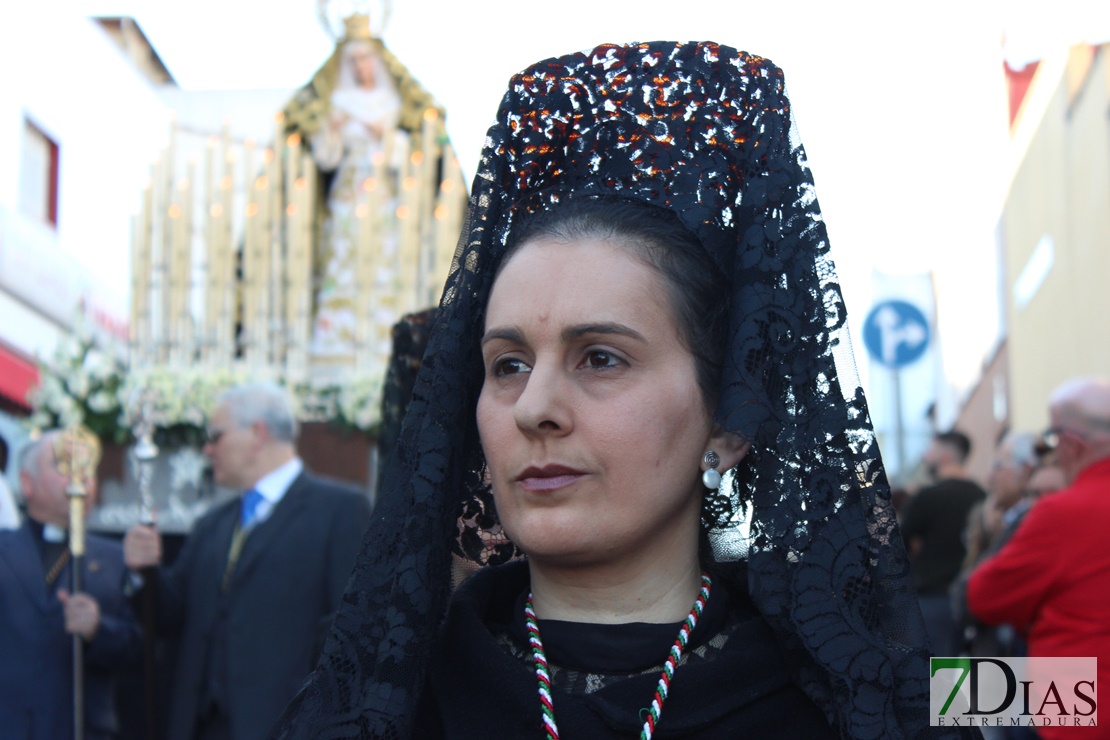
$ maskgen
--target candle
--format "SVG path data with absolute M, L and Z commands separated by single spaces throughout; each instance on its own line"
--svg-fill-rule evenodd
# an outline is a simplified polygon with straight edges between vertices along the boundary
M 156 202 L 155 207 L 156 225 L 154 236 L 156 243 L 158 263 L 156 273 L 158 278 L 159 298 L 158 302 L 154 307 L 158 312 L 155 336 L 155 363 L 167 362 L 170 338 L 172 285 L 172 230 L 173 222 L 169 216 L 172 193 L 172 174 L 168 158 L 159 162 L 155 193 Z M 168 148 L 167 153 L 168 157 L 172 150 Z
M 258 328 L 259 294 L 258 287 L 260 256 L 257 252 L 258 246 L 257 235 L 258 205 L 254 183 L 254 142 L 249 139 L 244 142 L 245 156 L 244 197 L 245 201 L 243 235 L 243 254 L 242 285 L 243 301 L 242 334 L 241 340 L 248 366 L 253 370 L 257 370 L 261 367 L 260 355 L 260 344 L 257 336 Z
M 195 351 L 195 337 L 194 324 L 191 311 L 192 275 L 192 231 L 194 216 L 194 185 L 196 178 L 196 161 L 191 159 L 187 166 L 187 176 L 181 186 L 179 195 L 180 213 L 175 230 L 175 274 L 177 278 L 176 312 L 175 317 L 177 332 L 177 361 L 184 366 L 194 361 Z
M 283 213 L 282 196 L 283 189 L 281 176 L 282 172 L 280 154 L 284 143 L 279 129 L 279 136 L 275 141 L 275 148 L 269 164 L 269 174 L 267 188 L 269 207 L 267 223 L 269 227 L 270 267 L 270 298 L 269 329 L 271 340 L 271 364 L 275 366 L 284 362 L 286 351 L 286 341 L 284 330 L 285 287 L 284 282 L 284 248 L 282 232 Z
M 299 299 L 302 288 L 302 246 L 299 233 L 300 221 L 296 190 L 296 184 L 300 159 L 300 137 L 294 133 L 285 139 L 284 180 L 284 230 L 286 260 L 285 269 L 285 281 L 287 290 L 284 320 L 287 342 L 285 364 L 285 373 L 287 382 L 296 382 L 300 376 L 302 347 L 298 323 L 298 316 L 302 309 Z
M 258 356 L 260 365 L 269 365 L 273 360 L 271 355 L 272 349 L 271 323 L 276 296 L 276 291 L 272 283 L 273 262 L 271 258 L 271 218 L 269 180 L 266 174 L 272 160 L 272 150 L 266 150 L 263 154 L 264 172 L 255 179 L 253 192 L 257 208 L 253 215 L 248 214 L 254 221 L 258 266 L 255 272 L 255 286 L 258 299 L 256 319 L 255 340 L 258 344 Z
M 230 149 L 231 141 L 229 125 L 225 123 L 223 130 L 221 158 L 222 172 L 218 185 L 217 201 L 214 205 L 217 225 L 215 234 L 220 258 L 220 319 L 217 336 L 218 363 L 225 367 L 230 366 L 235 356 L 235 339 L 234 328 L 236 323 L 238 306 L 236 298 L 235 262 L 236 252 L 232 243 L 232 225 L 234 154 Z
M 417 260 L 416 293 L 413 310 L 417 310 L 435 301 L 436 297 L 431 288 L 435 283 L 432 273 L 435 268 L 435 223 L 433 215 L 435 203 L 436 185 L 435 177 L 436 165 L 439 155 L 437 142 L 440 125 L 440 119 L 435 108 L 427 108 L 423 114 L 421 157 L 416 161 L 420 211 L 419 216 L 420 235 Z
M 412 157 L 405 158 L 402 174 L 399 202 L 396 213 L 400 239 L 398 260 L 399 298 L 397 308 L 402 314 L 416 310 L 417 275 L 419 270 L 419 222 L 420 218 L 419 203 L 419 194 Z
M 211 364 L 213 360 L 218 320 L 218 255 L 216 249 L 213 186 L 215 175 L 215 137 L 209 137 L 206 142 L 205 151 L 205 174 L 203 196 L 203 211 L 200 215 L 204 225 L 202 231 L 204 235 L 205 251 L 201 283 L 204 287 L 204 317 L 200 339 L 201 349 L 205 362 Z
M 152 241 L 152 226 L 154 187 L 153 182 L 148 182 L 143 191 L 141 212 L 137 222 L 137 256 L 133 269 L 140 282 L 133 298 L 136 308 L 136 322 L 133 327 L 134 343 L 132 349 L 133 365 L 145 365 L 153 360 L 153 352 L 151 331 L 152 313 L 151 288 L 153 268 Z
M 311 340 L 313 317 L 312 313 L 314 282 L 314 239 L 316 187 L 316 167 L 309 152 L 303 152 L 301 156 L 301 176 L 298 181 L 299 200 L 301 207 L 301 221 L 300 232 L 302 243 L 302 264 L 304 280 L 302 288 L 305 299 L 303 314 L 301 320 L 302 341 L 306 354 Z

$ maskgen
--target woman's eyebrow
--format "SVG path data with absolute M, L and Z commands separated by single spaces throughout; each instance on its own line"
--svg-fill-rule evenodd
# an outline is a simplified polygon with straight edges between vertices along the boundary
M 572 325 L 562 331 L 561 335 L 562 341 L 571 341 L 590 334 L 615 335 L 625 336 L 640 341 L 646 341 L 645 337 L 639 332 L 626 325 L 614 322 L 600 322 L 595 323 Z M 495 340 L 502 340 L 512 343 L 523 344 L 524 340 L 523 332 L 516 326 L 509 327 L 496 327 L 487 331 L 481 339 L 481 346 Z
M 511 326 L 512 327 L 496 327 L 487 331 L 482 337 L 480 342 L 482 346 L 486 345 L 488 342 L 496 340 L 504 340 L 513 343 L 522 344 L 524 340 L 523 332 L 519 328 Z
M 640 333 L 626 325 L 613 322 L 596 323 L 573 325 L 563 330 L 562 335 L 563 341 L 570 341 L 591 334 L 604 334 L 625 336 L 640 341 L 646 341 L 645 337 Z

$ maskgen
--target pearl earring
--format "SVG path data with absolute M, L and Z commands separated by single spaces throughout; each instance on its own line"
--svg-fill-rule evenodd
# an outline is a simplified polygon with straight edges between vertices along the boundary
M 715 490 L 719 488 L 721 481 L 721 475 L 716 469 L 720 463 L 720 459 L 716 452 L 709 450 L 704 454 L 703 461 L 709 467 L 702 475 L 702 481 L 704 486 L 708 489 Z

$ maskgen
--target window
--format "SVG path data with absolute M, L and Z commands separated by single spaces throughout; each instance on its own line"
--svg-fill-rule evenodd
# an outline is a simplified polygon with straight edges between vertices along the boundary
M 22 167 L 20 175 L 20 210 L 26 215 L 50 226 L 57 227 L 58 205 L 59 148 L 56 142 L 30 121 L 25 119 L 22 152 Z

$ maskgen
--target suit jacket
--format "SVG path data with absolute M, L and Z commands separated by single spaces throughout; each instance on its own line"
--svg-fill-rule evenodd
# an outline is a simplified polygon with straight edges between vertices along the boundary
M 0 734 L 6 740 L 53 740 L 73 736 L 72 637 L 64 631 L 64 612 L 55 592 L 60 589 L 69 590 L 72 576 L 72 563 L 63 568 L 53 586 L 47 587 L 40 553 L 31 526 L 26 522 L 20 529 L 0 532 Z M 121 588 L 125 571 L 119 543 L 89 534 L 83 568 L 83 590 L 98 601 L 101 614 L 100 626 L 93 640 L 84 646 L 86 731 L 89 738 L 111 738 L 118 730 L 114 699 L 116 670 L 138 664 L 141 654 L 141 631 Z
M 159 598 L 162 626 L 180 629 L 178 665 L 170 702 L 168 740 L 192 740 L 198 716 L 206 711 L 206 661 L 215 647 L 222 609 L 226 626 L 227 708 L 235 740 L 262 740 L 313 668 L 325 634 L 344 591 L 370 516 L 369 498 L 358 490 L 305 473 L 298 476 L 269 516 L 247 535 L 226 593 L 221 592 L 232 536 L 239 517 L 239 498 L 223 504 L 197 521 L 173 565 L 161 571 Z
M 1096 657 L 1098 661 L 1097 693 L 1100 704 L 1110 697 L 1110 564 L 1110 551 L 1106 546 L 1106 522 L 1110 520 L 1110 459 L 1104 459 L 1083 470 L 1069 488 L 1043 497 L 1034 504 L 1010 540 L 971 574 L 967 591 L 968 606 L 974 615 L 988 624 L 1011 623 L 1028 636 L 1028 655 L 1048 657 Z M 1110 737 L 1110 731 L 1102 722 L 1096 730 L 1071 727 L 1038 727 L 1038 733 L 1044 738 Z

